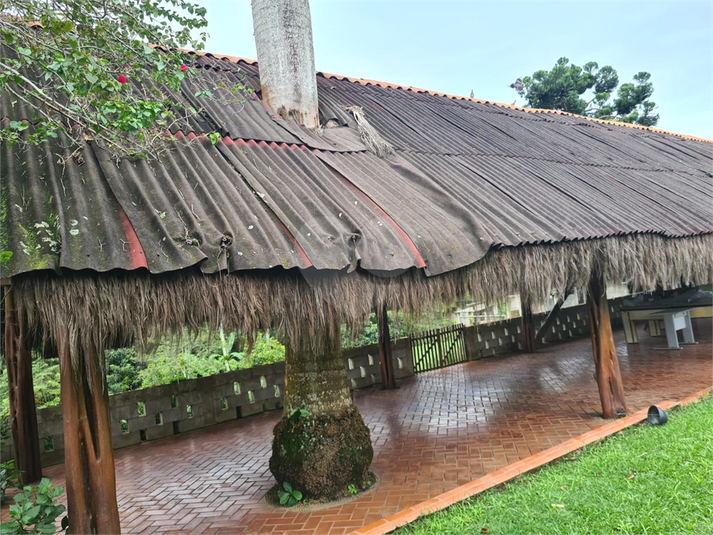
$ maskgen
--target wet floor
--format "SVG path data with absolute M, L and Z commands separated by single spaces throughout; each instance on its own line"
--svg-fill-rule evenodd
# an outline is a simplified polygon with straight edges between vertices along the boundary
M 279 410 L 116 451 L 117 488 L 123 533 L 237 533 L 345 534 L 542 450 L 602 425 L 590 340 L 586 338 L 547 346 L 534 354 L 508 354 L 450 367 L 403 380 L 398 391 L 371 389 L 355 392 L 355 401 L 371 431 L 375 454 L 372 469 L 380 480 L 372 491 L 348 503 L 311 512 L 269 508 L 262 498 L 274 483 L 268 469 L 273 425 L 280 419 Z M 652 349 L 666 345 L 665 338 L 652 338 L 640 330 L 640 344 L 626 345 L 622 330 L 614 331 L 629 411 L 636 411 L 664 399 L 679 400 L 713 384 L 713 367 L 710 319 L 694 321 L 694 331 L 699 344 L 676 351 Z M 59 485 L 64 485 L 64 469 L 61 465 L 48 468 L 44 473 Z

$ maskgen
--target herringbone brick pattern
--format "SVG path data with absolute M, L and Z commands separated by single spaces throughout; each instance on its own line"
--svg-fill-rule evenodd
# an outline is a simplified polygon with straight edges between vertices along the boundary
M 372 469 L 380 479 L 373 491 L 348 503 L 310 512 L 269 508 L 261 498 L 274 483 L 268 469 L 272 428 L 280 417 L 279 412 L 266 413 L 202 430 L 116 451 L 116 472 L 123 533 L 178 533 L 343 534 L 371 523 L 597 427 L 607 422 L 598 416 L 600 407 L 589 338 L 549 345 L 535 354 L 514 354 L 498 356 L 427 373 L 401 381 L 399 391 L 368 390 L 355 392 L 355 401 L 372 433 L 375 455 Z M 711 321 L 701 319 L 694 324 L 698 346 L 684 346 L 681 351 L 656 351 L 651 348 L 665 345 L 665 338 L 653 339 L 641 331 L 641 344 L 626 346 L 621 330 L 614 333 L 630 412 L 666 399 L 678 400 L 713 384 Z M 44 471 L 58 485 L 64 485 L 63 465 Z

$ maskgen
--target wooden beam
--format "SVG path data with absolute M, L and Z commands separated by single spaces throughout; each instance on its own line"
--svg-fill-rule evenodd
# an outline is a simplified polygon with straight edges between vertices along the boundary
M 11 430 L 15 448 L 16 468 L 20 473 L 21 482 L 25 485 L 40 481 L 42 476 L 36 408 L 33 385 L 31 352 L 27 346 L 27 333 L 26 316 L 15 301 L 11 286 L 3 286 L 3 301 L 5 314 L 4 329 L 4 347 L 8 377 L 8 390 Z
M 393 389 L 397 388 L 393 363 L 392 343 L 391 341 L 387 310 L 386 305 L 377 306 L 376 314 L 377 318 L 378 339 L 381 367 L 382 387 L 385 389 Z
M 621 415 L 626 413 L 623 385 L 611 325 L 610 316 L 604 281 L 597 275 L 593 273 L 588 287 L 587 300 L 595 365 L 595 375 L 598 385 L 604 418 L 614 418 L 617 414 Z
M 558 299 L 553 308 L 549 313 L 545 321 L 535 335 L 534 340 L 535 348 L 539 346 L 547 331 L 554 322 L 564 302 L 572 292 L 571 290 L 567 290 L 564 295 Z
M 69 333 L 65 332 L 56 342 L 60 359 L 61 395 L 65 445 L 65 467 L 69 524 L 68 534 L 97 533 L 120 534 L 120 525 L 116 493 L 115 473 L 107 383 L 99 361 L 103 354 L 86 352 L 80 348 L 70 348 Z

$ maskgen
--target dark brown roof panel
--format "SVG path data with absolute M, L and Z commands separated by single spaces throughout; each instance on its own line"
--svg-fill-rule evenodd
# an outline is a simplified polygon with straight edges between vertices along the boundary
M 1 265 L 4 277 L 36 269 L 72 268 L 96 270 L 148 268 L 153 274 L 199 265 L 204 272 L 298 267 L 336 270 L 362 268 L 382 272 L 422 267 L 431 276 L 472 264 L 494 247 L 557 242 L 647 232 L 671 236 L 689 236 L 713 232 L 713 145 L 650 129 L 640 129 L 558 113 L 547 113 L 405 89 L 376 82 L 317 76 L 321 119 L 337 125 L 317 134 L 274 115 L 260 99 L 257 65 L 202 55 L 196 59 L 202 78 L 185 83 L 174 102 L 202 110 L 172 131 L 179 139 L 160 161 L 116 160 L 90 142 L 74 154 L 64 138 L 24 151 L 4 143 L 1 154 L 3 222 L 0 245 L 13 256 Z M 396 148 L 396 154 L 381 159 L 367 151 L 347 106 L 361 106 L 369 123 Z M 4 92 L 0 97 L 3 116 L 16 121 L 31 118 L 31 112 Z M 257 90 L 248 99 L 236 98 L 226 87 L 238 82 Z M 225 137 L 214 146 L 201 134 L 215 131 Z M 196 98 L 195 92 L 209 89 L 213 99 Z
M 261 198 L 221 152 L 222 147 L 189 136 L 188 142 L 177 146 L 159 162 L 142 160 L 131 162 L 124 159 L 118 168 L 106 152 L 96 151 L 110 187 L 124 207 L 146 253 L 149 270 L 154 273 L 176 270 L 197 264 L 207 273 L 221 270 L 268 269 L 276 266 L 291 267 L 307 267 L 311 265 L 288 232 Z
M 448 192 L 421 169 L 399 154 L 382 160 L 370 153 L 347 154 L 339 153 L 318 153 L 319 158 L 359 189 L 384 211 L 409 238 L 425 263 L 426 273 L 434 275 L 472 263 L 472 258 L 481 258 L 491 246 L 476 214 L 472 214 L 461 201 L 461 197 Z M 377 224 L 386 225 L 386 221 L 380 219 Z
M 4 276 L 35 270 L 68 267 L 75 269 L 89 269 L 100 272 L 116 269 L 131 270 L 146 264 L 143 252 L 121 206 L 103 178 L 101 169 L 91 150 L 69 150 L 69 141 L 62 134 L 56 139 L 38 146 L 16 150 L 17 146 L 2 142 L 0 149 L 0 191 L 2 219 L 0 223 L 0 247 L 11 254 L 0 266 Z M 2 126 L 8 126 L 4 120 Z
M 387 223 L 380 210 L 346 180 L 323 163 L 320 157 L 331 153 L 313 152 L 302 147 L 239 141 L 225 146 L 230 161 L 299 243 L 314 266 L 319 269 L 341 269 L 348 266 L 356 267 L 358 261 L 363 268 L 377 270 L 406 269 L 417 264 L 413 253 L 395 228 Z

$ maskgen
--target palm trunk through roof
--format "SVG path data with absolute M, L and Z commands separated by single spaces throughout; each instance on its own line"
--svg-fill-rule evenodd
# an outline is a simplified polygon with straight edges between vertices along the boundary
M 256 49 L 260 68 L 260 89 L 262 98 L 269 107 L 284 118 L 292 120 L 313 130 L 318 131 L 319 123 L 318 98 L 310 11 L 308 0 L 252 0 L 252 11 Z
M 349 485 L 365 489 L 370 478 L 369 469 L 373 455 L 370 433 L 352 399 L 348 385 L 342 354 L 340 325 L 326 327 L 321 343 L 286 343 L 285 409 L 281 421 L 275 426 L 270 469 L 280 489 L 285 481 L 312 500 L 335 499 L 348 494 Z

